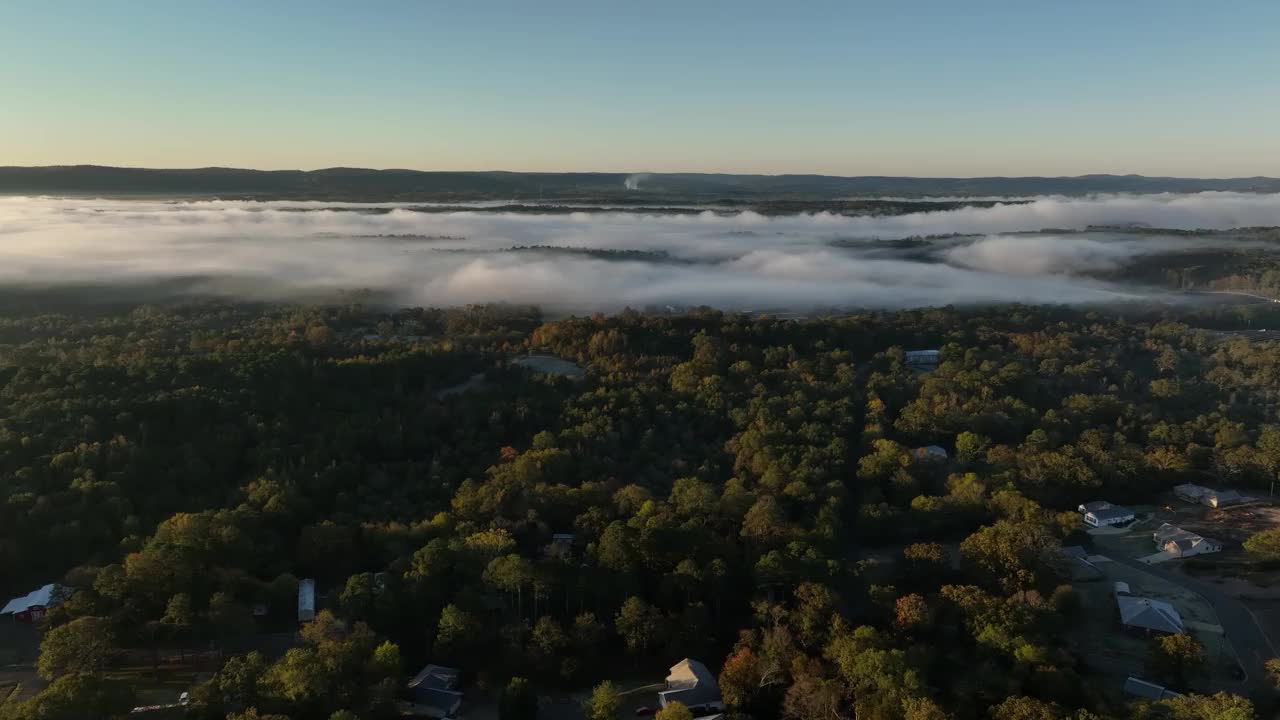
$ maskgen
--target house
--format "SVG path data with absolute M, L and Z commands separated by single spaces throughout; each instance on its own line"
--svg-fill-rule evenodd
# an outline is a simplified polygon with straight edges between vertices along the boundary
M 315 619 L 316 600 L 315 585 L 315 580 L 308 578 L 299 581 L 298 588 L 298 621 L 303 623 L 311 621 Z
M 915 448 L 911 453 L 918 459 L 946 461 L 949 456 L 945 448 L 937 445 L 931 445 Z
M 47 610 L 60 604 L 65 597 L 66 589 L 56 584 L 48 584 L 28 594 L 12 599 L 0 610 L 0 616 L 11 615 L 19 622 L 30 623 L 37 622 L 43 618 Z
M 1178 485 L 1173 488 L 1174 492 L 1177 497 L 1182 500 L 1191 503 L 1199 503 L 1204 494 L 1211 491 L 1209 489 L 1198 485 L 1188 483 Z
M 1134 520 L 1136 516 L 1132 509 L 1115 505 L 1098 510 L 1086 512 L 1083 516 L 1083 523 L 1095 528 L 1113 526 L 1125 524 Z
M 1177 497 L 1189 503 L 1198 503 L 1210 508 L 1219 508 L 1242 503 L 1249 499 L 1232 490 L 1221 491 L 1193 484 L 1183 484 L 1174 487 L 1174 492 Z
M 1221 551 L 1222 547 L 1220 542 L 1208 539 L 1170 524 L 1165 523 L 1153 533 L 1153 540 L 1157 549 L 1177 558 L 1185 557 Z
M 1123 686 L 1124 693 L 1156 701 L 1182 696 L 1180 694 L 1164 687 L 1129 675 Z
M 1163 548 L 1166 543 L 1171 540 L 1191 535 L 1193 534 L 1169 523 L 1163 523 L 1157 530 L 1153 532 L 1153 540 L 1157 549 Z
M 1141 630 L 1147 633 L 1180 634 L 1186 631 L 1180 615 L 1168 602 L 1146 598 L 1136 597 L 1127 593 L 1117 592 L 1116 597 L 1121 622 L 1125 627 Z
M 1091 501 L 1080 505 L 1077 510 L 1082 514 L 1103 510 L 1113 507 L 1112 503 L 1105 501 Z
M 671 703 L 678 702 L 690 708 L 691 712 L 696 708 L 707 708 L 707 706 L 718 706 L 722 711 L 720 692 L 716 678 L 705 665 L 696 660 L 686 658 L 669 669 L 669 674 L 666 679 L 666 689 L 658 692 L 660 707 L 665 708 Z M 702 714 L 713 714 L 714 710 Z M 695 712 L 695 716 L 701 716 Z
M 1187 557 L 1221 551 L 1221 543 L 1196 535 L 1195 536 L 1175 539 L 1168 541 L 1162 549 L 1174 557 Z
M 545 557 L 567 560 L 572 557 L 576 539 L 576 535 L 569 533 L 556 533 L 552 535 L 551 541 L 544 549 L 544 553 Z
M 936 368 L 939 363 L 940 357 L 940 351 L 936 349 L 925 349 L 923 350 L 912 350 L 904 352 L 905 359 L 905 363 L 908 367 L 916 369 L 931 369 Z
M 1200 498 L 1200 503 L 1210 508 L 1217 508 L 1224 507 L 1241 503 L 1243 499 L 1239 493 L 1233 490 L 1219 491 L 1210 490 Z
M 408 683 L 411 714 L 435 718 L 439 720 L 456 717 L 463 701 L 463 694 L 458 688 L 460 671 L 456 669 L 437 665 L 427 665 Z

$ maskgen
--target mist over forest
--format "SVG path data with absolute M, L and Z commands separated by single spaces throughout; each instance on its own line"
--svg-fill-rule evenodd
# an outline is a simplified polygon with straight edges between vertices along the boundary
M 142 200 L 18 197 L 0 198 L 0 282 L 11 288 L 38 288 L 72 284 L 165 284 L 174 292 L 277 300 L 339 290 L 369 289 L 401 305 L 448 306 L 496 302 L 539 305 L 553 311 L 583 313 L 634 308 L 707 305 L 728 310 L 812 311 L 816 309 L 887 308 L 1002 302 L 1095 303 L 1160 297 L 1172 288 L 1165 278 L 1126 276 L 1143 259 L 1230 252 L 1270 259 L 1280 247 L 1273 234 L 1257 228 L 1280 225 L 1280 195 L 1237 193 L 1056 196 L 893 214 L 846 214 L 823 211 L 778 215 L 753 210 L 668 208 L 579 210 L 559 205 L 490 206 L 298 201 Z

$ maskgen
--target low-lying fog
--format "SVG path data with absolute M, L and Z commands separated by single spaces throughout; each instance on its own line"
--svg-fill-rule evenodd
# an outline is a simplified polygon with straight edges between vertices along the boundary
M 445 305 L 501 301 L 538 304 L 551 309 L 580 312 L 660 305 L 711 305 L 729 309 L 840 307 L 896 307 L 979 302 L 1099 302 L 1145 295 L 1147 290 L 1104 283 L 1085 275 L 1116 269 L 1147 254 L 1180 248 L 1222 247 L 1224 238 L 1095 233 L 1007 235 L 997 233 L 1136 223 L 1159 228 L 1210 229 L 1280 225 L 1280 195 L 1205 193 L 1193 195 L 1103 196 L 1087 198 L 1040 198 L 1029 203 L 880 217 L 847 217 L 823 213 L 768 218 L 756 213 L 642 214 L 619 211 L 544 215 L 487 211 L 421 212 L 400 204 L 216 201 L 141 201 L 0 197 L 0 284 L 13 286 L 192 279 L 194 290 L 208 291 L 221 285 L 271 298 L 302 290 L 370 288 L 388 291 L 404 304 Z M 951 233 L 978 234 L 903 247 L 884 240 Z M 643 252 L 627 254 L 507 251 L 528 246 Z

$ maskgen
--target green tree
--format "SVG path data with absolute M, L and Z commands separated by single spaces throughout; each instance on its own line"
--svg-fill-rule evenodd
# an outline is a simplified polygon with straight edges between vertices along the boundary
M 499 720 L 536 720 L 538 713 L 538 699 L 533 687 L 526 678 L 514 677 L 508 683 L 502 692 L 499 701 Z
M 194 617 L 190 595 L 184 593 L 180 593 L 171 597 L 167 603 L 165 612 L 161 619 L 161 623 L 179 626 L 187 626 L 192 624 Z
M 655 714 L 655 720 L 693 720 L 692 712 L 684 705 L 678 702 L 672 702 Z
M 1243 543 L 1245 550 L 1259 559 L 1266 561 L 1275 561 L 1280 560 L 1280 528 L 1273 528 L 1256 532 Z
M 125 683 L 86 675 L 65 675 L 58 678 L 30 699 L 16 706 L 8 705 L 0 700 L 0 718 L 16 720 L 83 720 L 87 718 L 110 718 L 125 717 L 136 704 L 135 692 Z
M 639 598 L 634 596 L 627 599 L 621 607 L 615 619 L 615 626 L 630 652 L 636 655 L 641 655 L 656 647 L 660 639 L 662 628 L 662 617 L 660 611 L 649 605 Z
M 1184 687 L 1191 676 L 1203 670 L 1206 664 L 1206 654 L 1203 645 L 1195 638 L 1188 634 L 1175 634 L 1157 637 L 1152 640 L 1149 647 L 1147 666 L 1152 675 L 1163 678 L 1178 687 Z
M 1275 689 L 1280 690 L 1280 657 L 1267 660 L 1264 667 L 1269 681 Z
M 1058 705 L 1030 697 L 1022 696 L 1013 696 L 1005 699 L 990 710 L 990 716 L 992 720 L 1067 720 L 1067 713 Z
M 399 646 L 389 641 L 384 641 L 375 648 L 371 661 L 371 671 L 375 677 L 400 680 L 402 672 L 402 660 Z
M 443 657 L 465 659 L 469 658 L 475 648 L 480 647 L 484 640 L 479 621 L 470 613 L 452 604 L 443 609 L 439 618 L 435 642 L 438 651 Z
M 41 643 L 37 666 L 38 674 L 47 681 L 64 674 L 93 674 L 101 671 L 109 664 L 116 654 L 115 632 L 110 622 L 103 618 L 95 617 L 82 617 L 48 631 Z
M 207 709 L 208 715 L 218 717 L 256 705 L 260 697 L 258 686 L 266 671 L 268 665 L 260 653 L 255 651 L 241 656 L 233 656 L 205 683 L 197 687 L 192 693 L 192 706 Z
M 1159 703 L 1167 709 L 1169 720 L 1255 720 L 1256 714 L 1250 701 L 1240 696 L 1225 692 L 1220 692 L 1211 696 L 1196 695 L 1192 694 L 1164 700 Z
M 1058 543 L 1045 526 L 1037 522 L 1001 520 L 992 525 L 983 527 L 966 538 L 960 545 L 961 555 L 986 578 L 1001 585 L 1006 592 L 1015 592 L 1030 589 L 1035 583 L 1037 570 L 1042 567 L 1051 549 Z
M 584 705 L 583 710 L 589 720 L 616 720 L 622 704 L 621 696 L 616 686 L 610 681 L 606 680 L 595 686 L 590 698 Z

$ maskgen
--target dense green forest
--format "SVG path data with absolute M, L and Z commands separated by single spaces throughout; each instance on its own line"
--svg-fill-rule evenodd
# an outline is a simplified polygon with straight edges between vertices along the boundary
M 1280 345 L 1198 331 L 1280 321 L 1277 306 L 1207 309 L 1196 315 L 1130 308 L 1123 313 L 1053 307 L 917 310 L 790 322 L 707 310 L 667 316 L 636 313 L 547 321 L 533 308 L 491 306 L 389 313 L 357 304 L 304 306 L 188 303 L 0 317 L 0 590 L 7 598 L 56 580 L 75 592 L 47 618 L 38 668 L 53 684 L 30 700 L 0 705 L 3 720 L 113 716 L 133 707 L 132 687 L 108 672 L 123 656 L 215 647 L 225 662 L 184 710 L 192 718 L 391 718 L 404 680 L 426 661 L 451 665 L 496 688 L 517 676 L 538 687 L 578 688 L 692 655 L 718 669 L 730 710 L 757 718 L 886 720 L 1110 718 L 1253 718 L 1249 701 L 1229 695 L 1124 703 L 1062 641 L 1079 604 L 1053 567 L 1051 551 L 1078 528 L 1077 503 L 1098 498 L 1135 502 L 1187 479 L 1265 489 L 1280 470 Z M 316 578 L 324 610 L 283 653 L 262 648 L 262 636 L 295 631 L 297 581 Z M 551 353 L 586 368 L 585 380 L 538 374 L 512 362 L 531 350 Z M 906 366 L 904 349 L 941 348 L 939 367 L 925 374 Z M 946 461 L 912 452 L 925 444 L 946 448 Z

